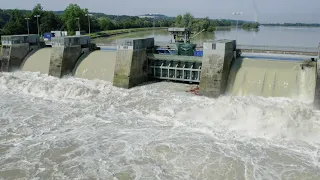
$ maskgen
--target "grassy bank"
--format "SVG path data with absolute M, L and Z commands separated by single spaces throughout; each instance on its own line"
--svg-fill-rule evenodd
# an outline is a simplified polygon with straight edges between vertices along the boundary
M 152 28 L 152 27 L 150 28 L 140 28 L 124 29 L 110 30 L 99 32 L 93 33 L 92 32 L 90 36 L 91 38 L 92 39 L 102 37 L 107 37 L 117 35 L 129 33 L 133 32 L 146 31 L 156 29 L 156 30 L 163 29 L 167 29 L 167 27 L 158 27 Z

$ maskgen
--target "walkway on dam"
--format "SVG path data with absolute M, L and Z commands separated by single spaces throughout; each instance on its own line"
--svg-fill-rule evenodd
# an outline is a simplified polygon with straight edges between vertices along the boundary
M 253 45 L 237 44 L 237 49 L 244 51 L 242 52 L 262 53 L 266 52 L 269 53 L 280 54 L 278 53 L 285 54 L 295 54 L 306 55 L 317 56 L 318 54 L 318 47 L 305 47 L 285 46 L 281 46 L 261 45 Z M 96 45 L 101 48 L 103 50 L 116 50 L 118 44 L 114 43 L 104 44 L 101 43 Z M 160 47 L 166 48 L 168 47 L 172 48 L 176 48 L 176 44 L 169 44 L 165 42 L 155 42 L 155 46 Z M 202 48 L 202 45 L 197 45 L 197 48 Z

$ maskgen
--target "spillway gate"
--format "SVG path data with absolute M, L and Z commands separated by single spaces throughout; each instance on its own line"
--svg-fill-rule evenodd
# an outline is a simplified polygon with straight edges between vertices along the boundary
M 202 57 L 186 56 L 177 56 L 157 54 L 148 54 L 149 66 L 149 76 L 153 78 L 158 79 L 176 81 L 195 83 L 199 83 L 200 82 L 200 78 L 202 63 Z

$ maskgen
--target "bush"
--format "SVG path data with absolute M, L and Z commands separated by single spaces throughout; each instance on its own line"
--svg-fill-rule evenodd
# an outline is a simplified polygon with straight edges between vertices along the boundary
M 216 27 L 214 26 L 210 26 L 207 30 L 208 32 L 212 32 L 215 31 Z

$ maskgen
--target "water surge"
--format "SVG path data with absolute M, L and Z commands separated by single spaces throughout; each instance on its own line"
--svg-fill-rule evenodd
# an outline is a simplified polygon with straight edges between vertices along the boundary
M 164 82 L 146 85 L 127 90 L 113 87 L 111 83 L 103 81 L 78 79 L 71 77 L 59 79 L 36 73 L 16 72 L 15 73 L 0 73 L 0 179 L 142 179 L 278 179 L 318 179 L 320 175 L 320 113 L 311 106 L 295 100 L 283 98 L 268 98 L 251 96 L 245 97 L 225 96 L 215 99 L 198 96 L 185 92 L 189 85 Z

